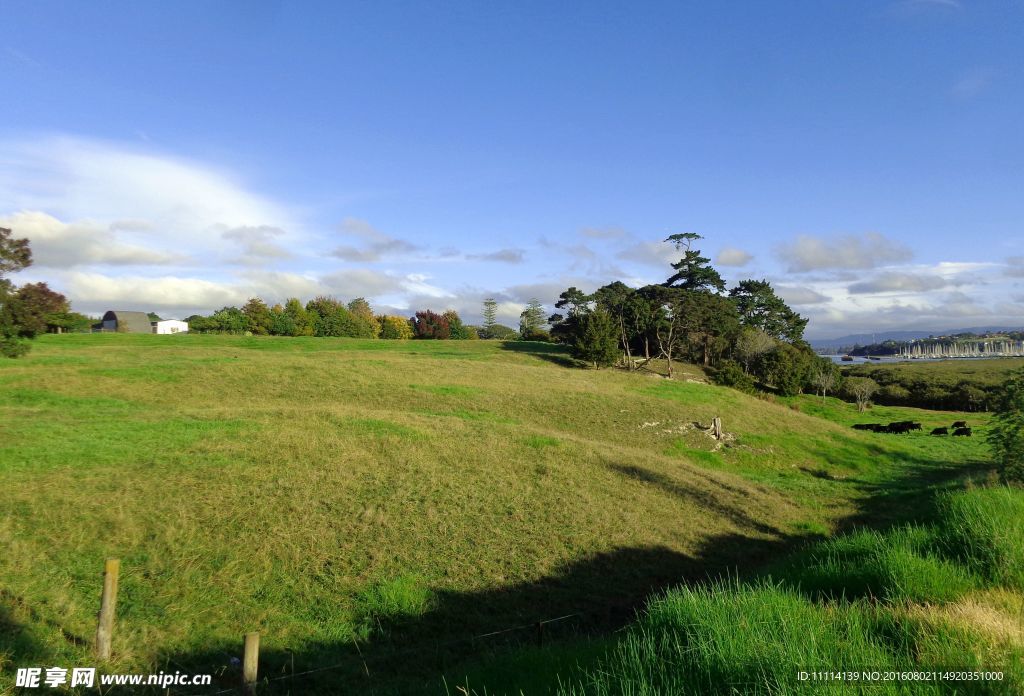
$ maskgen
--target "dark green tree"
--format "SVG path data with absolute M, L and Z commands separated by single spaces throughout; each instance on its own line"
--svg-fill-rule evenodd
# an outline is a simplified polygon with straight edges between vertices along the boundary
M 775 338 L 792 342 L 802 340 L 804 329 L 809 321 L 792 310 L 775 292 L 771 285 L 765 280 L 748 279 L 741 282 L 729 291 L 729 296 L 735 304 L 743 325 L 758 329 Z
M 14 285 L 4 276 L 28 267 L 32 261 L 31 251 L 27 239 L 15 239 L 10 229 L 0 227 L 0 356 L 17 357 L 24 354 L 28 349 L 28 344 L 23 341 L 24 334 L 19 322 L 20 304 L 15 295 Z
M 494 334 L 494 328 L 497 324 L 497 303 L 495 299 L 491 298 L 486 298 L 483 302 L 483 324 L 479 333 L 481 338 L 486 339 L 498 338 Z
M 614 365 L 621 354 L 619 347 L 619 332 L 617 324 L 613 317 L 605 310 L 599 308 L 592 311 L 580 314 L 576 317 L 579 323 L 579 331 L 573 346 L 573 356 L 592 364 L 595 368 L 599 368 Z
M 723 278 L 711 265 L 710 259 L 700 255 L 700 251 L 691 249 L 692 243 L 704 238 L 696 233 L 684 233 L 669 236 L 665 241 L 674 244 L 677 250 L 683 251 L 683 258 L 671 265 L 675 272 L 671 277 L 666 280 L 665 285 L 694 291 L 707 290 L 723 292 L 726 286 Z
M 707 291 L 684 291 L 682 298 L 682 324 L 691 355 L 695 361 L 700 361 L 705 366 L 710 366 L 733 345 L 740 328 L 739 319 L 734 306 L 727 298 Z

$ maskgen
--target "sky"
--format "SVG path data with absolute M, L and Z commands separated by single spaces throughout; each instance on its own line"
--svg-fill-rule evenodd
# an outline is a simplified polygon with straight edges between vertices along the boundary
M 744 2 L 246 2 L 0 2 L 0 224 L 29 239 L 36 259 L 14 282 L 46 281 L 86 314 L 126 308 L 179 318 L 260 297 L 273 304 L 292 296 L 367 297 L 377 310 L 408 316 L 418 309 L 457 309 L 467 322 L 478 322 L 483 298 L 498 299 L 501 322 L 514 326 L 525 303 L 535 296 L 549 308 L 567 286 L 590 290 L 618 279 L 634 286 L 665 281 L 679 255 L 664 238 L 689 231 L 731 286 L 744 278 L 765 278 L 809 322 L 809 339 L 894 329 L 936 330 L 983 325 L 1024 325 L 1024 0 L 748 0 Z

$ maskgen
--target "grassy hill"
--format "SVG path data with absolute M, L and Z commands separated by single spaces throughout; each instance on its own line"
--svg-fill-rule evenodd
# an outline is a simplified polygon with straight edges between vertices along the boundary
M 801 543 L 858 525 L 887 526 L 923 515 L 933 490 L 958 486 L 965 475 L 985 476 L 982 439 L 884 436 L 850 430 L 854 407 L 831 399 L 763 400 L 707 384 L 693 367 L 672 382 L 647 373 L 575 369 L 559 349 L 543 344 L 479 342 L 399 342 L 341 339 L 106 335 L 44 336 L 25 359 L 0 362 L 0 658 L 0 690 L 9 685 L 13 666 L 89 664 L 104 557 L 119 557 L 123 565 L 112 671 L 161 669 L 216 673 L 221 684 L 232 684 L 243 632 L 262 632 L 261 674 L 274 678 L 331 665 L 332 670 L 278 682 L 304 692 L 348 688 L 380 693 L 438 688 L 438 675 L 465 673 L 484 654 L 504 655 L 506 645 L 537 640 L 536 621 L 572 615 L 543 629 L 544 641 L 598 633 L 625 624 L 652 591 L 736 568 L 754 568 Z M 930 426 L 948 424 L 961 415 L 886 407 L 869 420 L 915 418 Z M 728 438 L 719 444 L 705 430 L 714 416 L 722 417 Z M 985 436 L 985 416 L 970 415 L 977 436 Z

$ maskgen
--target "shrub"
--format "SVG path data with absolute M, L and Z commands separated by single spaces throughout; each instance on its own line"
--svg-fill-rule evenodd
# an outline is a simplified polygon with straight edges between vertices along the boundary
M 721 362 L 712 375 L 712 380 L 717 384 L 734 388 L 745 392 L 752 393 L 755 391 L 755 384 L 753 378 L 745 372 L 743 368 L 738 362 L 731 360 L 726 360 Z

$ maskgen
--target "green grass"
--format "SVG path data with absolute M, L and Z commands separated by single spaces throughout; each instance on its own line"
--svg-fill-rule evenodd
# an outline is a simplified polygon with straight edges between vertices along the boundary
M 700 369 L 687 365 L 672 382 L 647 373 L 567 368 L 564 349 L 546 344 L 97 334 L 41 337 L 25 359 L 0 361 L 0 690 L 14 665 L 88 661 L 104 557 L 120 557 L 123 570 L 112 668 L 128 671 L 169 664 L 210 669 L 228 678 L 244 632 L 260 630 L 268 675 L 351 661 L 348 668 L 294 686 L 296 691 L 336 693 L 338 689 L 421 692 L 454 664 L 504 650 L 520 633 L 477 641 L 474 636 L 570 613 L 583 617 L 558 630 L 599 634 L 615 626 L 651 593 L 676 582 L 739 566 L 754 567 L 801 542 L 854 524 L 903 522 L 925 513 L 932 491 L 950 488 L 984 459 L 982 438 L 939 443 L 925 436 L 884 437 L 849 429 L 858 417 L 849 405 L 806 397 L 782 404 L 699 382 Z M 717 444 L 698 426 L 721 416 L 730 439 Z M 892 409 L 893 421 L 920 415 L 909 409 Z
M 845 694 L 849 693 L 924 694 L 961 693 L 1016 694 L 1024 683 L 1024 595 L 1012 570 L 1024 562 L 1019 532 L 1024 490 L 993 488 L 940 494 L 936 519 L 930 524 L 900 526 L 886 531 L 866 530 L 813 544 L 745 581 L 734 576 L 675 588 L 654 597 L 621 637 L 565 643 L 540 656 L 533 650 L 523 651 L 506 661 L 526 671 L 547 670 L 546 688 L 532 676 L 524 680 L 509 679 L 506 665 L 478 669 L 460 682 L 469 693 L 516 693 L 511 684 L 531 686 L 525 693 L 589 694 Z M 801 681 L 799 671 L 938 671 L 954 669 L 1004 672 L 1004 680 L 986 683 L 828 683 Z

